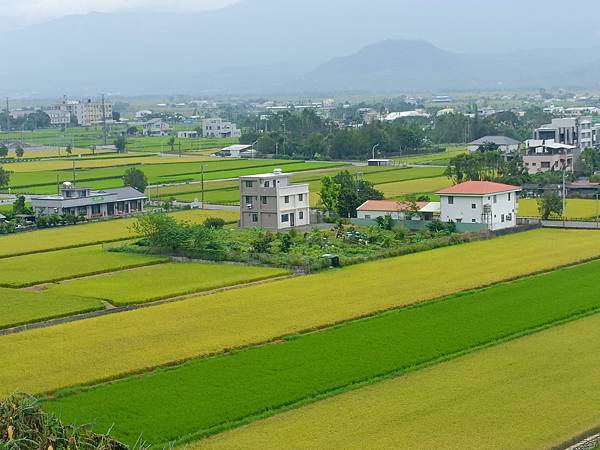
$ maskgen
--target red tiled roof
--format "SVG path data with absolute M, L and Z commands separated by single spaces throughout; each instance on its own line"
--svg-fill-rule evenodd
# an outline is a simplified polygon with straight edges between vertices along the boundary
M 462 195 L 484 195 L 504 192 L 521 190 L 520 187 L 511 185 L 486 181 L 469 181 L 438 191 L 437 194 Z
M 400 202 L 389 200 L 368 200 L 356 209 L 362 211 L 375 211 L 394 212 L 401 211 L 410 207 L 411 204 L 408 202 Z M 417 207 L 420 209 L 427 205 L 430 202 L 416 202 Z

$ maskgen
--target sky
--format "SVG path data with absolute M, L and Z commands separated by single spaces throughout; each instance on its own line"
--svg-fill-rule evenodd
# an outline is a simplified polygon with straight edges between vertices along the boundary
M 161 11 L 183 12 L 194 11 L 200 11 L 222 7 L 237 1 L 235 0 L 0 0 L 0 18 L 4 18 L 10 29 L 19 28 L 29 24 L 42 22 L 74 14 L 83 14 L 91 12 L 108 12 L 128 10 Z

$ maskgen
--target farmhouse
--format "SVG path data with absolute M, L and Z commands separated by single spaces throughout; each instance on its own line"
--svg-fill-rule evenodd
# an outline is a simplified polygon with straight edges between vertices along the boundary
M 517 186 L 485 181 L 468 181 L 437 192 L 440 197 L 440 217 L 443 222 L 472 223 L 486 224 L 489 230 L 495 230 L 516 227 L 516 217 L 518 206 L 518 194 L 522 189 Z
M 252 147 L 251 145 L 247 145 L 235 144 L 237 145 L 232 145 L 221 149 L 217 154 L 222 157 L 227 157 L 238 158 L 245 155 L 248 151 L 251 151 Z
M 368 200 L 357 208 L 357 219 L 375 219 L 379 217 L 384 217 L 389 215 L 396 220 L 407 220 L 406 216 L 412 206 L 409 202 L 399 202 L 391 200 Z M 419 213 L 430 204 L 428 202 L 415 202 Z M 421 220 L 421 214 L 415 214 L 408 220 Z
M 504 136 L 485 136 L 467 144 L 467 148 L 470 153 L 477 151 L 481 147 L 487 144 L 492 144 L 496 146 L 500 152 L 506 155 L 515 154 L 519 151 L 521 143 L 520 141 Z
M 171 129 L 170 126 L 159 118 L 155 118 L 148 121 L 143 125 L 144 131 L 143 130 L 144 135 L 149 136 L 164 136 L 170 133 Z
M 198 132 L 194 130 L 190 130 L 192 131 L 181 131 L 177 132 L 177 137 L 181 139 L 182 138 L 189 139 L 193 139 L 198 138 Z
M 241 137 L 241 131 L 237 128 L 236 124 L 230 122 L 224 121 L 220 118 L 210 118 L 202 120 L 202 131 L 203 137 L 208 138 L 237 138 Z
M 273 230 L 279 230 L 310 225 L 309 198 L 309 184 L 289 184 L 289 174 L 282 173 L 281 169 L 275 169 L 272 173 L 240 177 L 240 191 L 241 195 L 240 210 L 240 224 L 242 228 L 253 228 L 258 227 Z
M 63 215 L 82 215 L 88 219 L 121 216 L 142 212 L 147 198 L 144 194 L 131 187 L 127 187 L 94 191 L 86 187 L 75 186 L 68 182 L 63 184 L 59 195 L 51 195 L 32 197 L 31 202 L 35 216 L 45 216 L 54 214 Z

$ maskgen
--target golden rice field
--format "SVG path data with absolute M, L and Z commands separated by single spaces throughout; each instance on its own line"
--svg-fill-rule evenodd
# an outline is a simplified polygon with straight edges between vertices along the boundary
M 600 345 L 600 314 L 590 317 L 474 353 L 455 360 L 343 394 L 239 428 L 191 445 L 189 449 L 227 449 L 382 448 L 464 448 L 517 449 L 552 448 L 598 426 L 600 395 L 600 360 L 597 356 L 597 349 Z
M 53 170 L 67 170 L 72 169 L 74 161 L 76 169 L 124 166 L 136 164 L 162 164 L 201 161 L 214 160 L 206 157 L 187 157 L 183 158 L 174 156 L 165 157 L 157 156 L 149 156 L 145 157 L 141 156 L 139 157 L 118 157 L 112 158 L 84 159 L 80 160 L 76 159 L 45 160 L 5 164 L 5 169 L 14 172 L 31 172 Z
M 594 199 L 567 199 L 566 218 L 581 219 L 587 218 L 595 220 L 600 211 L 600 202 L 598 202 Z M 521 217 L 539 217 L 538 203 L 536 199 L 523 198 L 519 200 L 519 208 L 518 215 Z
M 64 387 L 118 377 L 129 373 L 233 348 L 268 341 L 280 336 L 325 326 L 387 309 L 424 301 L 600 256 L 600 235 L 594 231 L 544 229 L 510 235 L 495 239 L 429 251 L 266 284 L 261 286 L 253 286 L 139 310 L 0 337 L 0 352 L 3 356 L 3 363 L 0 367 L 0 398 L 18 389 L 33 393 L 51 391 Z
M 377 185 L 376 188 L 382 192 L 386 198 L 393 198 L 411 194 L 426 193 L 432 193 L 450 186 L 452 185 L 452 181 L 445 177 L 436 177 L 434 178 L 428 178 L 381 184 Z
M 18 255 L 94 244 L 111 241 L 127 239 L 133 237 L 131 227 L 135 219 L 117 219 L 100 222 L 20 233 L 10 235 L 0 236 L 0 257 Z M 219 217 L 231 222 L 239 220 L 239 212 L 233 211 L 188 210 L 172 213 L 175 218 L 182 220 L 201 222 L 208 217 Z

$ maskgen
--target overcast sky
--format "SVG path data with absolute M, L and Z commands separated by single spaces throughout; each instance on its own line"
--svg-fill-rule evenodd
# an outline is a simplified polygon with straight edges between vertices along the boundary
M 221 7 L 236 2 L 236 0 L 0 0 L 0 16 L 10 20 L 8 28 L 16 28 L 30 23 L 39 22 L 74 14 L 82 14 L 95 11 L 100 12 L 107 12 L 123 10 L 168 11 L 199 11 Z

